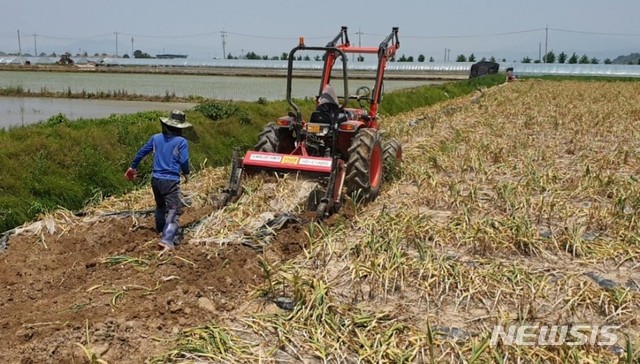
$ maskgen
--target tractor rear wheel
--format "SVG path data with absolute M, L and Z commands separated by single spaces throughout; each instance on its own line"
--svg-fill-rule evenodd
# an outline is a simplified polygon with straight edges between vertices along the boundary
M 384 173 L 385 180 L 392 180 L 399 177 L 403 151 L 401 143 L 397 139 L 393 139 L 386 141 L 383 145 L 383 151 Z
M 383 162 L 380 131 L 374 129 L 366 128 L 360 130 L 353 139 L 348 151 L 349 156 L 348 160 L 345 180 L 346 192 L 357 203 L 373 201 L 378 196 L 382 182 L 383 166 Z
M 290 153 L 294 148 L 294 141 L 291 132 L 287 129 L 280 128 L 273 122 L 267 123 L 258 137 L 258 141 L 253 149 L 256 151 L 271 153 Z

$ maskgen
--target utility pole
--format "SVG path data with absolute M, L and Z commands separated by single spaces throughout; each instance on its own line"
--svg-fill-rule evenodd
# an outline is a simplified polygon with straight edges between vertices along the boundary
M 358 47 L 361 47 L 361 35 L 363 34 L 359 28 L 358 32 L 356 33 L 358 36 Z M 359 54 L 358 59 L 359 62 L 361 62 L 362 58 L 361 54 Z
M 134 56 L 134 39 L 132 36 L 131 41 L 131 55 L 130 55 L 132 59 Z
M 18 41 L 19 51 L 19 55 L 22 62 L 22 58 L 21 43 L 20 32 L 18 28 L 17 33 Z
M 115 55 L 117 59 L 118 57 L 118 34 L 120 34 L 116 31 L 115 33 L 114 31 L 116 42 L 115 47 L 116 45 L 115 51 Z
M 226 59 L 226 39 L 227 35 L 225 30 L 221 31 L 222 45 L 223 51 L 223 55 L 222 59 Z
M 38 57 L 37 46 L 37 34 L 32 34 L 34 38 L 34 56 Z
M 445 48 L 444 51 L 444 56 L 443 61 L 446 62 L 447 60 L 447 48 Z
M 540 41 L 539 46 L 539 62 L 541 62 L 542 58 L 541 54 L 542 50 L 541 52 L 542 46 Z
M 544 63 L 547 63 L 548 47 L 548 25 L 547 23 L 545 30 L 545 48 L 544 59 Z

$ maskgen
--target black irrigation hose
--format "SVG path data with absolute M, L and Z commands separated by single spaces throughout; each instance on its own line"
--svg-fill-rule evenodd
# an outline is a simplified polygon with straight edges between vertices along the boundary
M 15 233 L 16 232 L 16 228 L 5 231 L 1 234 L 0 235 L 0 252 L 2 252 L 5 250 L 6 250 L 9 237 Z
M 264 247 L 269 241 L 271 236 L 275 235 L 275 231 L 282 229 L 287 223 L 295 223 L 299 224 L 301 222 L 299 218 L 294 215 L 289 213 L 285 213 L 271 219 L 258 228 L 254 233 L 243 240 L 242 244 L 251 248 L 259 252 L 263 251 Z
M 605 289 L 612 290 L 617 288 L 628 289 L 636 292 L 640 292 L 640 286 L 637 282 L 630 278 L 624 285 L 620 283 L 614 281 L 610 279 L 605 278 L 601 276 L 596 272 L 591 271 L 584 274 L 592 279 L 596 283 L 602 288 Z

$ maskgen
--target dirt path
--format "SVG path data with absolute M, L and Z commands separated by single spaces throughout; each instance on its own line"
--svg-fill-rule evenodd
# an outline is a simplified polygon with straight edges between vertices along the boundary
M 84 362 L 86 355 L 79 344 L 87 348 L 87 333 L 94 352 L 107 362 L 138 363 L 165 351 L 164 340 L 184 329 L 233 315 L 234 311 L 241 309 L 251 288 L 264 280 L 259 261 L 263 255 L 280 261 L 299 254 L 302 230 L 296 226 L 287 227 L 263 254 L 250 247 L 238 244 L 213 249 L 185 242 L 174 252 L 160 254 L 156 245 L 157 235 L 153 229 L 153 218 L 149 216 L 137 220 L 130 217 L 108 218 L 50 237 L 46 235 L 19 235 L 9 239 L 9 249 L 0 255 L 0 340 L 3 344 L 0 359 L 2 363 Z M 210 206 L 197 209 L 187 209 L 182 219 L 185 225 L 211 213 Z

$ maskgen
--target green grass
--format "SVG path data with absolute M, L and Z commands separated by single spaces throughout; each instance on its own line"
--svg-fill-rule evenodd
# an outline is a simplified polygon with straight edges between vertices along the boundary
M 61 207 L 71 210 L 80 209 L 96 195 L 107 196 L 122 194 L 140 186 L 126 182 L 122 176 L 139 147 L 153 134 L 160 131 L 159 119 L 164 113 L 152 111 L 125 115 L 114 114 L 107 118 L 71 121 L 60 113 L 41 123 L 25 127 L 18 127 L 0 131 L 0 167 L 3 172 L 0 176 L 0 231 L 6 231 L 33 219 L 39 214 Z M 193 168 L 222 166 L 229 163 L 233 148 L 248 149 L 252 147 L 264 124 L 286 114 L 291 109 L 286 101 L 268 102 L 261 100 L 257 102 L 227 102 L 205 101 L 187 113 L 188 119 L 195 127 L 200 142 L 190 144 L 191 161 Z M 402 112 L 473 92 L 479 87 L 490 86 L 504 82 L 504 74 L 469 81 L 461 81 L 439 86 L 417 88 L 386 94 L 380 109 L 380 115 L 394 115 Z M 315 105 L 311 98 L 296 101 L 305 115 L 309 115 Z M 150 176 L 151 158 L 146 158 L 139 168 L 139 176 Z M 139 184 L 147 183 L 149 178 L 143 178 Z

